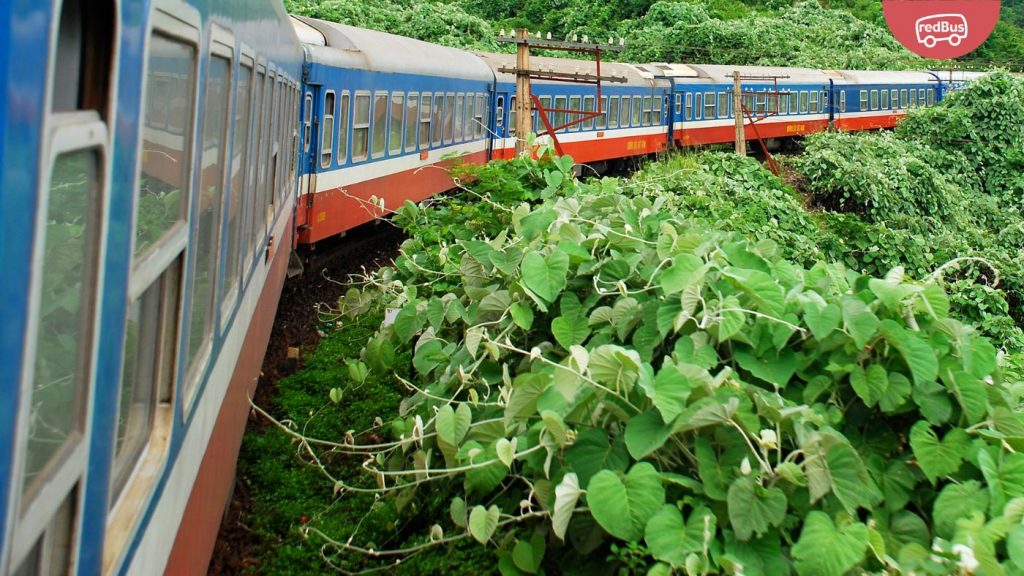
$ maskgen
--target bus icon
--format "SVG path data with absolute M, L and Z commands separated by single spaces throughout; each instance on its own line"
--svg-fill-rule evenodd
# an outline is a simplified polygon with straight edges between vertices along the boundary
M 915 26 L 917 41 L 928 48 L 932 48 L 939 42 L 945 42 L 954 47 L 959 45 L 968 35 L 968 24 L 963 14 L 937 14 L 919 18 L 916 22 Z

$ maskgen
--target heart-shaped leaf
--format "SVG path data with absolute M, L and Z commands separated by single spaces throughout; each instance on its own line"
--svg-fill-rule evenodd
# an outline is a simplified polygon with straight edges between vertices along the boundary
M 468 527 L 472 537 L 482 544 L 486 544 L 494 533 L 497 527 L 500 516 L 500 510 L 495 504 L 486 509 L 481 504 L 473 507 L 470 513 Z
M 815 510 L 808 513 L 798 541 L 791 549 L 797 571 L 802 576 L 841 576 L 862 561 L 867 550 L 869 542 L 867 526 L 859 522 L 853 522 L 837 528 L 832 519 L 824 512 Z
M 536 252 L 530 252 L 524 257 L 521 265 L 523 282 L 531 292 L 548 303 L 554 302 L 566 285 L 566 278 L 569 266 L 569 257 L 563 252 L 556 249 L 545 257 Z
M 727 498 L 728 512 L 731 526 L 738 539 L 745 541 L 750 539 L 754 534 L 761 535 L 767 532 L 771 526 L 778 526 L 783 521 L 787 507 L 787 499 L 784 492 L 779 487 L 765 488 L 756 483 L 752 478 L 744 476 L 736 479 L 730 487 Z
M 582 493 L 576 473 L 568 472 L 555 489 L 555 500 L 551 515 L 552 529 L 556 536 L 563 540 L 577 502 Z
M 965 431 L 958 428 L 952 428 L 940 442 L 934 431 L 926 421 L 919 421 L 912 427 L 910 437 L 910 444 L 919 466 L 929 480 L 934 484 L 938 478 L 954 473 L 959 469 L 961 461 L 966 455 L 970 438 Z
M 642 462 L 634 465 L 622 480 L 616 473 L 604 469 L 591 478 L 587 491 L 587 502 L 595 521 L 610 534 L 625 541 L 637 540 L 643 536 L 645 527 L 648 521 L 665 502 L 665 492 L 659 474 L 650 463 Z

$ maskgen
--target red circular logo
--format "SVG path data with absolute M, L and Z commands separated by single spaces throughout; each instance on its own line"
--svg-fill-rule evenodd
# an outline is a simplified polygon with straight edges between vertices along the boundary
M 884 15 L 890 28 L 897 40 L 914 53 L 927 58 L 946 59 L 962 56 L 976 49 L 988 38 L 998 21 L 1000 9 L 1000 0 L 883 0 Z

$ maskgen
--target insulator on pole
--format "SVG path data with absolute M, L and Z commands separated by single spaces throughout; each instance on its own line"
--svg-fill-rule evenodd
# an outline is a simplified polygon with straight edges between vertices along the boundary
M 552 38 L 551 32 L 548 32 L 546 36 L 547 41 L 548 40 L 551 40 Z

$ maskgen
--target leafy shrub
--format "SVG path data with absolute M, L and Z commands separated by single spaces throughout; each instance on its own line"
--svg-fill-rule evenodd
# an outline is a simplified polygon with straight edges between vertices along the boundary
M 343 448 L 366 454 L 367 484 L 335 483 L 338 492 L 371 488 L 387 498 L 413 498 L 437 482 L 463 489 L 423 542 L 441 543 L 469 538 L 500 547 L 503 574 L 537 573 L 545 563 L 566 573 L 586 573 L 601 549 L 635 569 L 741 572 L 747 574 L 842 574 L 848 570 L 995 571 L 1020 561 L 1024 496 L 1024 419 L 1015 411 L 1020 393 L 1002 383 L 993 346 L 971 328 L 949 316 L 949 299 L 937 283 L 908 281 L 900 268 L 875 279 L 823 261 L 806 268 L 780 258 L 774 241 L 749 242 L 734 234 L 695 225 L 678 212 L 664 209 L 674 195 L 624 196 L 603 183 L 560 183 L 562 193 L 510 208 L 511 229 L 454 242 L 432 272 L 400 266 L 382 272 L 346 300 L 376 301 L 397 311 L 362 351 L 361 361 L 374 371 L 390 374 L 396 354 L 411 353 L 415 376 L 403 381 L 411 391 L 392 423 L 392 443 L 364 448 L 347 439 Z M 334 540 L 339 550 L 354 550 L 354 544 Z M 437 278 L 444 278 L 451 288 L 438 290 Z
M 962 152 L 966 162 L 959 170 L 976 172 L 981 178 L 987 193 L 1016 204 L 1024 200 L 1024 127 L 1024 81 L 1004 73 L 993 73 L 973 82 L 968 89 L 955 92 L 940 106 L 914 111 L 897 129 L 897 135 L 910 142 L 922 143 L 947 152 Z
M 935 164 L 936 153 L 915 142 L 908 142 L 889 133 L 839 133 L 815 133 L 805 140 L 805 154 L 796 157 L 793 163 L 806 179 L 810 199 L 820 207 L 831 211 L 856 213 L 869 222 L 886 222 L 902 227 L 932 230 L 948 225 L 949 220 L 967 215 L 964 195 L 949 176 Z

